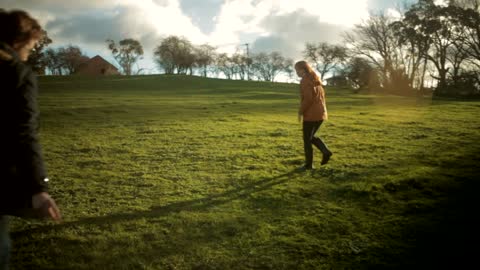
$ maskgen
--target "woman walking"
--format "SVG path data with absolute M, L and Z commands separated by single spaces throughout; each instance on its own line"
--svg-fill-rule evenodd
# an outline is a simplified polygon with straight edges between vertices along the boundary
M 305 164 L 301 169 L 308 170 L 313 169 L 313 149 L 312 144 L 314 145 L 322 152 L 323 156 L 321 163 L 323 165 L 327 163 L 332 155 L 332 153 L 321 139 L 314 134 L 316 133 L 325 119 L 326 121 L 328 117 L 326 105 L 325 93 L 318 75 L 317 75 L 306 61 L 300 61 L 295 64 L 295 69 L 298 76 L 301 77 L 300 90 L 301 102 L 298 114 L 299 121 L 303 120 L 303 136 L 305 156 Z

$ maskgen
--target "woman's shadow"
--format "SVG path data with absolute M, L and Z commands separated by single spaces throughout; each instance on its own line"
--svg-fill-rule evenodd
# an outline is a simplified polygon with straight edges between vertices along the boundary
M 247 198 L 254 193 L 262 192 L 274 186 L 282 184 L 286 182 L 301 171 L 297 169 L 295 169 L 286 173 L 261 179 L 252 183 L 229 190 L 225 192 L 211 195 L 207 197 L 170 203 L 162 206 L 153 206 L 149 210 L 143 211 L 120 213 L 104 216 L 82 218 L 77 220 L 64 222 L 56 225 L 46 224 L 38 227 L 22 230 L 12 232 L 12 238 L 24 234 L 33 234 L 37 232 L 45 232 L 49 230 L 58 230 L 81 225 L 95 225 L 110 224 L 118 222 L 123 222 L 143 218 L 153 218 L 167 216 L 174 213 L 178 213 L 184 211 L 203 211 L 209 208 L 225 204 L 234 200 Z

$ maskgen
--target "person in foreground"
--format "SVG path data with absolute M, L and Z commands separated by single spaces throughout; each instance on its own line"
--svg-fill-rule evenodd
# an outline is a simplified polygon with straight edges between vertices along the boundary
M 42 38 L 43 32 L 37 21 L 24 11 L 7 11 L 0 9 L 0 82 L 1 86 L 0 111 L 0 121 L 3 129 L 0 135 L 0 143 L 2 159 L 1 165 L 2 176 L 0 180 L 0 270 L 8 269 L 10 249 L 9 224 L 9 216 L 44 218 L 50 218 L 56 221 L 61 221 L 60 212 L 55 202 L 47 192 L 47 177 L 37 131 L 38 130 L 37 85 L 35 76 L 32 71 L 25 63 L 36 43 Z
M 333 155 L 326 145 L 320 138 L 315 136 L 316 131 L 317 132 L 324 120 L 328 119 L 325 96 L 325 93 L 318 75 L 317 75 L 306 61 L 300 61 L 295 64 L 295 69 L 298 76 L 301 77 L 300 88 L 301 103 L 298 115 L 299 122 L 303 120 L 303 136 L 305 156 L 305 165 L 300 169 L 309 170 L 313 169 L 313 149 L 312 144 L 314 145 L 322 152 L 323 156 L 321 163 L 322 165 L 327 164 L 331 156 Z

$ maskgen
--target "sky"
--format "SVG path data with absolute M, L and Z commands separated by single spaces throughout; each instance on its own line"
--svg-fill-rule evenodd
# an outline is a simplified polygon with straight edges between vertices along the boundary
M 110 52 L 107 48 L 105 40 L 110 39 L 118 41 L 125 38 L 133 38 L 139 40 L 143 46 L 145 54 L 138 66 L 145 69 L 145 73 L 157 73 L 158 70 L 153 60 L 153 49 L 159 45 L 162 39 L 170 35 L 184 36 L 194 44 L 209 44 L 217 47 L 218 52 L 233 53 L 237 52 L 244 53 L 247 43 L 251 52 L 264 52 L 278 51 L 295 61 L 302 59 L 301 53 L 306 42 L 326 42 L 339 45 L 342 41 L 342 34 L 367 18 L 370 12 L 386 11 L 391 12 L 406 0 L 100 0 L 65 1 L 61 0 L 0 0 L 0 7 L 8 10 L 21 9 L 28 12 L 41 23 L 53 41 L 52 47 L 71 45 L 79 46 L 89 57 L 100 55 L 115 64 Z

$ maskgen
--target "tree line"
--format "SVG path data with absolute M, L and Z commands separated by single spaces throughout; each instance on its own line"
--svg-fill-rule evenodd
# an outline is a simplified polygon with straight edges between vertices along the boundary
M 187 74 L 191 75 L 195 73 L 205 77 L 210 76 L 217 77 L 221 74 L 228 79 L 253 80 L 274 81 L 277 76 L 282 73 L 292 74 L 293 60 L 283 56 L 280 52 L 263 53 L 265 52 L 249 55 L 242 53 L 234 53 L 232 56 L 225 53 L 218 53 L 216 48 L 208 44 L 196 45 L 192 44 L 189 40 L 183 37 L 173 36 L 169 36 L 161 41 L 154 51 L 155 61 L 160 69 L 166 74 Z
M 44 30 L 44 36 L 35 46 L 30 55 L 27 62 L 37 74 L 45 74 L 47 69 L 48 69 L 51 75 L 72 75 L 77 71 L 80 65 L 89 59 L 78 46 L 70 45 L 55 49 L 46 47 L 53 42 L 48 36 L 47 32 Z
M 436 5 L 433 0 L 420 0 L 415 4 L 411 5 L 401 13 L 401 18 L 394 19 L 384 15 L 372 16 L 362 24 L 356 25 L 354 30 L 346 34 L 345 40 L 349 47 L 349 62 L 342 71 L 359 88 L 407 95 L 413 93 L 417 94 L 429 88 L 424 85 L 427 77 L 435 79 L 435 95 L 444 96 L 471 96 L 480 94 L 480 0 L 451 0 L 445 5 Z
M 344 35 L 343 46 L 323 43 L 306 45 L 302 55 L 312 62 L 323 79 L 326 74 L 334 73 L 336 78 L 360 91 L 381 92 L 403 95 L 420 95 L 429 92 L 439 96 L 480 96 L 480 0 L 450 0 L 444 5 L 437 5 L 434 0 L 420 0 L 416 3 L 398 10 L 400 17 L 393 17 L 382 14 L 371 15 L 368 19 Z M 425 83 L 428 78 L 434 79 L 430 84 Z
M 416 3 L 398 10 L 401 16 L 395 18 L 384 14 L 373 14 L 366 20 L 344 34 L 342 45 L 323 43 L 306 43 L 302 52 L 305 59 L 312 63 L 324 82 L 329 76 L 333 84 L 341 82 L 360 91 L 381 92 L 405 95 L 421 94 L 434 89 L 435 95 L 448 96 L 465 96 L 480 95 L 480 0 L 449 0 L 446 5 L 437 5 L 434 0 L 420 0 Z M 293 60 L 284 56 L 278 52 L 247 54 L 243 52 L 230 55 L 218 52 L 216 48 L 208 44 L 196 45 L 184 37 L 170 36 L 161 40 L 153 52 L 155 64 L 166 74 L 177 74 L 198 75 L 206 77 L 224 77 L 228 79 L 273 81 L 281 74 L 294 78 Z M 62 48 L 43 50 L 52 41 L 46 36 L 36 49 L 31 62 L 40 70 L 47 68 L 52 74 L 61 75 L 73 74 L 79 66 L 86 58 L 78 47 L 72 45 Z M 107 46 L 125 75 L 141 74 L 143 70 L 134 66 L 144 53 L 142 46 L 139 41 L 128 38 L 117 43 L 110 39 L 106 40 Z

